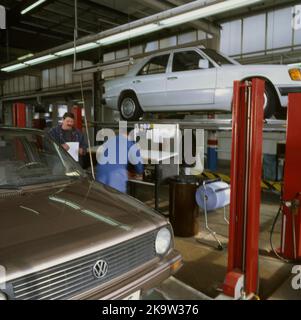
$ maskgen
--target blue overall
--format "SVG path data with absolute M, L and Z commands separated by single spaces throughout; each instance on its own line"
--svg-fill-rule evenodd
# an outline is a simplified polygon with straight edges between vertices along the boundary
M 134 141 L 130 141 L 124 136 L 117 136 L 109 139 L 104 145 L 104 152 L 101 159 L 100 158 L 97 165 L 96 174 L 96 179 L 97 181 L 110 186 L 115 189 L 119 190 L 120 192 L 127 193 L 128 171 L 130 164 L 134 168 L 137 174 L 142 174 L 144 169 L 142 160 L 140 152 L 136 145 Z M 119 145 L 123 146 L 121 150 L 122 154 L 121 154 L 119 149 Z

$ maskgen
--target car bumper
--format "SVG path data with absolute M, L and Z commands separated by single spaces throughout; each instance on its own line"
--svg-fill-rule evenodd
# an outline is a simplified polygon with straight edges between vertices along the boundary
M 181 255 L 176 250 L 172 250 L 168 255 L 161 260 L 155 262 L 151 262 L 135 270 L 130 273 L 112 281 L 112 282 L 93 289 L 88 292 L 83 293 L 72 298 L 72 300 L 120 300 L 139 290 L 142 295 L 151 289 L 155 287 L 175 273 L 181 268 L 183 264 Z

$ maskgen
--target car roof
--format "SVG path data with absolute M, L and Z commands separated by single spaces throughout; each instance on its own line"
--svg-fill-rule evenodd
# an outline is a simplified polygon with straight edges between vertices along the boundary
M 151 53 L 143 58 L 142 60 L 137 63 L 135 63 L 126 75 L 129 76 L 131 76 L 135 74 L 139 71 L 142 66 L 143 65 L 149 60 L 154 57 L 172 53 L 175 51 L 193 50 L 197 49 L 201 50 L 203 49 L 207 49 L 203 46 L 201 45 L 199 46 L 191 46 L 187 47 L 173 48 L 168 50 L 160 51 L 155 53 Z

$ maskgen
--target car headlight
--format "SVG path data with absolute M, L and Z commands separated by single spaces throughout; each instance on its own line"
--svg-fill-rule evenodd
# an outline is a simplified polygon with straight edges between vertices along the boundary
M 170 230 L 167 228 L 162 228 L 157 234 L 156 240 L 155 242 L 155 246 L 157 254 L 162 255 L 166 253 L 169 249 L 171 245 L 172 236 Z
M 3 293 L 0 291 L 0 301 L 7 300 L 8 300 L 7 296 Z
M 292 80 L 295 81 L 301 81 L 301 73 L 300 69 L 296 68 L 291 69 L 289 70 L 289 74 Z

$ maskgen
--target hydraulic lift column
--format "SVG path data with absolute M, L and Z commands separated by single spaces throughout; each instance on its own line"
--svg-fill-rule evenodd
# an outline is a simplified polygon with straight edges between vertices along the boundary
M 234 87 L 232 130 L 233 130 L 232 143 L 231 176 L 231 193 L 229 234 L 228 255 L 228 269 L 223 288 L 224 295 L 237 299 L 244 295 L 257 294 L 258 284 L 259 232 L 259 225 L 261 194 L 262 152 L 264 91 L 265 87 L 265 80 L 258 79 L 254 79 L 250 82 L 235 82 Z
M 77 129 L 82 130 L 83 127 L 82 122 L 82 108 L 78 106 L 73 106 L 72 111 L 73 115 L 74 113 L 75 121 L 75 126 Z
M 13 126 L 16 127 L 21 128 L 25 128 L 26 126 L 26 105 L 23 103 L 14 103 L 13 106 Z
M 282 200 L 283 200 L 282 240 L 281 245 L 281 255 L 287 259 L 296 261 L 301 260 L 301 167 L 301 130 L 300 123 L 301 111 L 300 107 L 301 101 L 301 93 L 289 94 L 287 126 L 287 136 L 284 173 L 283 190 Z

